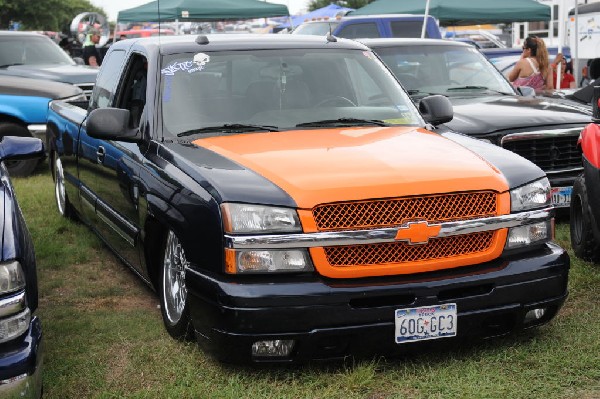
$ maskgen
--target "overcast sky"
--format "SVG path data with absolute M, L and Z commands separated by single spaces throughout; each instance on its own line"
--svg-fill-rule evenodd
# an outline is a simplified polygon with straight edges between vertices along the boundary
M 135 7 L 149 2 L 151 0 L 91 0 L 91 3 L 104 9 L 108 13 L 110 21 L 115 21 L 119 11 Z M 308 4 L 309 0 L 268 0 L 269 2 L 287 5 L 289 10 L 292 15 L 305 12 Z

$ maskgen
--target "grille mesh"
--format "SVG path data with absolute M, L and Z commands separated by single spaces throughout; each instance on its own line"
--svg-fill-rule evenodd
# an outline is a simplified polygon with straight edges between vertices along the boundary
M 581 154 L 577 147 L 578 135 L 566 135 L 562 136 L 509 141 L 503 144 L 503 147 L 520 155 L 534 163 L 544 171 L 549 172 L 581 167 Z
M 357 229 L 392 226 L 397 226 L 408 220 L 422 219 L 431 222 L 439 222 L 491 216 L 496 215 L 496 194 L 492 192 L 476 192 L 445 195 L 440 195 L 357 202 L 319 205 L 313 209 L 313 214 L 318 230 L 323 231 L 349 229 Z
M 359 266 L 432 260 L 479 253 L 485 251 L 492 245 L 494 233 L 489 231 L 464 235 L 432 239 L 425 245 L 409 245 L 404 242 L 331 247 L 325 247 L 325 253 L 330 266 Z

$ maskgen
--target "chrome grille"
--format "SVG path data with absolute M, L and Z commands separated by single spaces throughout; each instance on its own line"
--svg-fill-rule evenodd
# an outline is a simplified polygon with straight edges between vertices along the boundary
M 581 168 L 581 154 L 577 147 L 577 142 L 581 128 L 542 132 L 520 133 L 508 135 L 502 138 L 502 147 L 518 154 L 529 160 L 538 166 L 547 173 L 552 174 Z

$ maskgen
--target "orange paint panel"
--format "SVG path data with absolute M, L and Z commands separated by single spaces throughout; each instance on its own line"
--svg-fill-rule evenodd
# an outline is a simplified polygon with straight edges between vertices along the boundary
M 199 139 L 192 143 L 220 154 L 241 164 L 268 179 L 288 193 L 296 202 L 299 208 L 310 209 L 318 204 L 345 201 L 353 201 L 370 198 L 384 198 L 482 190 L 508 191 L 507 182 L 501 174 L 477 155 L 454 142 L 435 133 L 410 127 L 376 127 L 369 128 L 320 129 L 246 134 Z

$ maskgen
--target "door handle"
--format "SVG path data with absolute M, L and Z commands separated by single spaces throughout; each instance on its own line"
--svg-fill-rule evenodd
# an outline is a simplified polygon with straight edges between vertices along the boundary
M 106 153 L 106 151 L 104 147 L 103 146 L 99 146 L 96 153 L 97 157 L 97 162 L 98 164 L 102 164 L 104 160 Z

